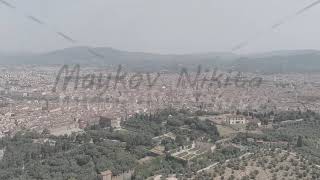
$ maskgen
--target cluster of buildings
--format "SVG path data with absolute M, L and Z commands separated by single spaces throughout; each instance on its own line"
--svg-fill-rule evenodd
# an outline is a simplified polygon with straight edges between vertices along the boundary
M 60 66 L 3 66 L 0 72 L 0 136 L 13 133 L 18 130 L 29 129 L 40 131 L 45 128 L 63 133 L 84 128 L 91 123 L 97 122 L 101 116 L 112 119 L 112 126 L 119 128 L 121 122 L 138 113 L 152 113 L 158 109 L 170 107 L 195 111 L 220 112 L 253 111 L 309 110 L 319 111 L 320 99 L 315 97 L 320 97 L 319 82 L 320 74 L 308 75 L 295 74 L 259 75 L 263 80 L 258 88 L 249 86 L 239 87 L 233 84 L 226 86 L 218 86 L 216 82 L 209 87 L 210 82 L 202 86 L 201 79 L 193 84 L 185 80 L 181 81 L 179 73 L 165 72 L 155 81 L 156 74 L 152 76 L 151 82 L 147 83 L 146 75 L 142 77 L 146 80 L 141 83 L 152 84 L 152 87 L 146 85 L 135 88 L 123 85 L 131 83 L 135 73 L 129 73 L 129 79 L 124 79 L 115 87 L 112 80 L 109 88 L 98 89 L 81 85 L 75 90 L 72 81 L 64 91 L 61 87 L 63 84 L 57 87 L 56 91 L 52 91 Z M 229 115 L 224 117 L 228 124 L 246 124 L 249 120 L 240 116 Z M 87 67 L 84 72 L 99 74 L 105 73 L 105 68 Z M 191 80 L 195 75 L 190 73 Z M 247 76 L 259 76 L 257 75 L 247 74 Z M 66 127 L 62 131 L 61 127 Z

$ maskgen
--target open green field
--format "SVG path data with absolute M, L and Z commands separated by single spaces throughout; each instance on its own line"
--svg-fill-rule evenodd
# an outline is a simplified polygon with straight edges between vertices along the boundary
M 222 125 L 216 125 L 217 128 L 219 133 L 222 138 L 227 138 L 238 132 L 238 131 L 235 130 L 230 127 Z

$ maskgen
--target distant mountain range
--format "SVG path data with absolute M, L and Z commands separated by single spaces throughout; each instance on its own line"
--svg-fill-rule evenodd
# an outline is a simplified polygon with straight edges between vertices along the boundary
M 297 72 L 320 72 L 320 51 L 312 50 L 297 50 L 275 51 L 266 53 L 252 54 L 242 54 L 242 55 L 224 52 L 212 53 L 204 53 L 179 55 L 169 54 L 165 55 L 149 53 L 135 52 L 130 52 L 118 50 L 111 48 L 100 48 L 78 47 L 73 47 L 40 54 L 24 53 L 15 54 L 13 53 L 0 53 L 0 64 L 31 64 L 48 65 L 75 64 L 98 65 L 115 65 L 122 64 L 131 68 L 147 71 L 170 70 L 176 70 L 184 67 L 196 69 L 196 65 L 202 65 L 203 67 L 210 68 L 215 67 L 232 69 L 240 71 L 249 71 L 266 73 Z

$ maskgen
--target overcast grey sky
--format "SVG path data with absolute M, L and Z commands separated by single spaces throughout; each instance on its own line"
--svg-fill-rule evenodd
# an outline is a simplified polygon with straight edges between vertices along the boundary
M 0 51 L 24 51 L 41 52 L 68 47 L 76 45 L 101 46 L 111 47 L 124 50 L 160 53 L 183 53 L 228 51 L 237 44 L 248 39 L 252 39 L 247 46 L 241 49 L 238 53 L 256 52 L 289 49 L 320 49 L 320 5 L 311 9 L 278 28 L 274 30 L 268 30 L 273 24 L 316 0 L 53 0 L 5 0 L 18 8 L 12 10 L 0 3 Z M 56 35 L 53 31 L 60 31 L 80 42 L 73 44 Z M 42 26 L 24 17 L 26 13 L 31 14 L 49 25 Z M 256 33 L 263 33 L 263 37 L 253 38 Z

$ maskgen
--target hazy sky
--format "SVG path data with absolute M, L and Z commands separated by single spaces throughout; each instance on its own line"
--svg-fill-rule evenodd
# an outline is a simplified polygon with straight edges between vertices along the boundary
M 250 39 L 249 44 L 238 52 L 242 53 L 289 49 L 320 49 L 320 4 L 274 30 L 269 30 L 273 24 L 311 3 L 316 0 L 50 0 L 5 0 L 17 8 L 11 9 L 0 3 L 0 51 L 26 51 L 41 52 L 73 46 L 106 46 L 124 50 L 163 53 L 182 53 L 228 51 L 234 46 L 243 41 Z M 73 44 L 58 36 L 54 31 L 61 31 L 79 42 Z M 27 15 L 31 15 L 46 23 L 46 25 L 41 25 L 25 17 Z M 257 38 L 252 38 L 257 33 L 263 33 Z

